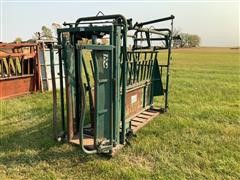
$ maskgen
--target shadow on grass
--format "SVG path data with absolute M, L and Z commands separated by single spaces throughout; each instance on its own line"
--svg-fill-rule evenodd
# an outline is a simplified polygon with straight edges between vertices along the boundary
M 0 137 L 0 163 L 7 166 L 24 165 L 33 165 L 43 161 L 50 162 L 48 163 L 54 162 L 53 163 L 59 160 L 64 160 L 68 159 L 75 162 L 77 159 L 77 163 L 84 163 L 94 159 L 96 159 L 96 156 L 89 156 L 80 151 L 80 147 L 59 143 L 53 140 L 52 125 L 51 126 L 52 121 L 50 117 L 52 113 L 49 113 L 49 117 L 36 124 L 36 117 L 33 123 L 37 125 L 35 125 L 30 127 L 22 130 L 20 130 L 14 133 L 10 133 L 4 136 Z M 106 159 L 108 157 L 97 156 L 97 158 Z M 31 122 L 31 118 L 29 121 Z M 33 110 L 36 111 L 36 109 Z

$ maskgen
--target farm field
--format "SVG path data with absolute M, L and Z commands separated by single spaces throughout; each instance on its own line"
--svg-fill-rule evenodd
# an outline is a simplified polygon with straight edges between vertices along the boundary
M 114 157 L 110 159 L 104 156 L 94 155 L 87 156 L 79 151 L 78 147 L 66 144 L 55 143 L 52 138 L 52 109 L 51 92 L 34 94 L 12 99 L 0 101 L 0 179 L 61 179 L 65 178 L 92 179 L 179 179 L 187 178 L 228 179 L 240 179 L 240 173 L 240 50 L 227 48 L 196 48 L 194 49 L 174 49 L 170 80 L 169 112 L 159 116 L 145 127 L 139 131 L 136 138 L 132 139 L 131 145 L 125 147 Z

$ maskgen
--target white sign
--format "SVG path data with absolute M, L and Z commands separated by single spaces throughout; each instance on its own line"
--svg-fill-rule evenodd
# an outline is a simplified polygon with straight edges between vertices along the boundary
M 108 69 L 108 54 L 103 54 L 103 67 L 104 69 Z
M 131 97 L 131 104 L 135 103 L 136 101 L 137 103 L 137 94 L 132 96 Z

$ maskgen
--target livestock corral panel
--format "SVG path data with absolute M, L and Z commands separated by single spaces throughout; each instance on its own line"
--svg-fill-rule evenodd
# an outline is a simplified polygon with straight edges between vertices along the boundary
M 39 53 L 39 48 L 37 44 L 23 43 L 13 43 L 9 44 L 5 43 L 1 43 L 0 46 L 0 99 L 4 99 L 21 95 L 37 91 L 41 89 L 41 79 L 39 59 L 38 57 Z

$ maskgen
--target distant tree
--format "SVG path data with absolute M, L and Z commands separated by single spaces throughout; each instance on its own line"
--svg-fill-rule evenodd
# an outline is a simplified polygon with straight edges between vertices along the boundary
M 181 48 L 186 47 L 190 47 L 188 46 L 189 40 L 189 34 L 187 33 L 181 33 L 180 35 L 181 39 L 181 43 L 180 47 L 183 47 Z
M 42 30 L 41 36 L 47 39 L 52 40 L 53 39 L 53 35 L 51 29 L 45 26 L 42 26 L 41 30 Z
M 36 40 L 45 39 L 52 40 L 53 37 L 51 29 L 47 28 L 46 26 L 42 26 L 41 31 L 42 32 L 35 32 L 32 37 L 31 40 Z
M 200 40 L 201 40 L 199 36 L 194 34 L 184 33 L 182 33 L 180 29 L 174 29 L 172 34 L 173 36 L 173 48 L 179 48 L 179 47 L 183 48 L 198 47 L 200 44 Z
M 200 44 L 200 37 L 197 35 L 190 35 L 189 40 L 189 46 L 192 47 L 198 47 Z
M 16 43 L 21 43 L 22 42 L 22 38 L 18 37 L 16 37 L 14 41 Z
M 186 33 L 182 33 L 180 34 L 181 40 L 181 47 L 185 48 L 198 47 L 200 44 L 200 37 L 198 35 L 194 35 Z
M 33 36 L 33 38 L 27 40 L 28 43 L 35 43 L 36 41 L 36 40 Z

